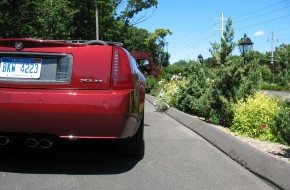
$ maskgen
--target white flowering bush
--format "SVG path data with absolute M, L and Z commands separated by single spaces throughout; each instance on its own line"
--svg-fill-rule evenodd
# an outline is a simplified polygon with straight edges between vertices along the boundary
M 178 100 L 180 96 L 181 91 L 180 90 L 180 86 L 184 86 L 185 84 L 186 79 L 180 74 L 178 75 L 173 75 L 170 79 L 169 81 L 163 79 L 159 81 L 158 86 L 159 92 L 156 98 L 155 103 L 158 112 L 159 111 L 164 111 L 170 107 L 171 106 L 175 106 L 178 104 Z

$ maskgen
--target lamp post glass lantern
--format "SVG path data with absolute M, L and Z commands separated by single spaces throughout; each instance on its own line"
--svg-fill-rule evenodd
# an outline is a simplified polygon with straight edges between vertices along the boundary
M 240 51 L 243 56 L 244 62 L 245 65 L 245 54 L 252 50 L 253 46 L 254 43 L 249 39 L 251 38 L 248 38 L 246 34 L 244 34 L 244 38 L 241 38 L 239 45 L 238 43 L 239 49 Z
M 198 59 L 201 64 L 203 61 L 203 57 L 200 53 L 198 56 Z
M 252 50 L 253 46 L 254 43 L 252 42 L 250 38 L 248 38 L 246 34 L 244 34 L 244 38 L 241 38 L 239 45 L 238 43 L 239 49 L 240 51 L 243 56 L 244 56 L 244 54 Z

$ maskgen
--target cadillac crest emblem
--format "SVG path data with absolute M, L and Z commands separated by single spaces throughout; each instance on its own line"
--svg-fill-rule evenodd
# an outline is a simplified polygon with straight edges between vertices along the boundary
M 23 48 L 24 47 L 22 42 L 18 41 L 16 42 L 15 43 L 15 47 L 17 51 L 21 51 Z

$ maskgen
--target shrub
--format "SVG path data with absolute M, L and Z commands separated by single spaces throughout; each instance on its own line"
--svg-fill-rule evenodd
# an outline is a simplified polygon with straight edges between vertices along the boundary
M 173 75 L 177 75 L 181 73 L 182 76 L 186 75 L 186 68 L 188 67 L 184 66 L 170 65 L 169 66 L 164 68 L 164 70 L 167 74 L 171 76 Z
M 169 81 L 163 79 L 159 81 L 158 86 L 159 92 L 156 98 L 155 104 L 156 104 L 158 110 L 160 106 L 160 111 L 164 110 L 167 107 L 172 106 L 177 107 L 178 102 L 178 98 L 179 100 L 181 94 L 180 87 L 185 85 L 185 78 L 184 78 L 180 75 L 173 75 Z
M 262 88 L 263 90 L 267 90 L 282 91 L 286 91 L 290 89 L 290 85 L 289 87 L 287 86 L 281 86 L 274 84 L 263 83 Z
M 275 141 L 282 142 L 286 142 L 290 135 L 289 122 L 289 107 L 285 106 L 279 98 L 271 96 L 272 97 L 268 97 L 264 94 L 258 92 L 253 95 L 248 97 L 245 101 L 240 101 L 233 105 L 234 117 L 233 124 L 229 130 L 237 132 L 241 134 L 262 140 Z
M 157 88 L 158 87 L 158 83 L 160 79 L 153 77 L 147 77 L 146 80 L 146 85 L 145 92 L 147 93 L 151 93 L 152 90 Z
M 270 82 L 271 78 L 271 71 L 269 67 L 265 65 L 263 65 L 262 67 L 261 65 L 261 70 L 263 82 Z
M 259 88 L 262 80 L 261 73 L 257 59 L 252 59 L 249 63 L 245 64 L 240 63 L 242 60 L 238 57 L 233 57 L 228 59 L 226 63 L 217 68 L 212 78 L 214 78 L 214 82 L 211 85 L 211 94 L 207 97 L 210 97 L 209 101 L 211 110 L 209 116 L 209 121 L 218 124 L 228 127 L 232 124 L 233 114 L 233 110 L 231 104 L 236 102 L 239 100 L 244 99 L 248 96 L 256 92 Z
M 289 102 L 279 100 L 278 114 L 277 114 L 274 119 L 276 124 L 273 130 L 273 134 L 274 133 L 276 138 L 275 140 L 279 142 L 285 143 L 290 145 L 290 113 L 289 115 L 290 109 Z
M 188 68 L 188 71 L 190 74 L 187 79 L 184 86 L 180 86 L 180 94 L 177 105 L 177 108 L 188 113 L 198 115 L 202 117 L 207 117 L 204 115 L 208 115 L 205 110 L 203 110 L 204 106 L 207 106 L 208 103 L 205 103 L 206 100 L 201 98 L 205 95 L 206 90 L 209 90 L 210 83 L 211 79 L 207 78 L 204 70 L 204 66 L 200 63 L 198 62 L 194 62 L 196 63 L 191 63 Z

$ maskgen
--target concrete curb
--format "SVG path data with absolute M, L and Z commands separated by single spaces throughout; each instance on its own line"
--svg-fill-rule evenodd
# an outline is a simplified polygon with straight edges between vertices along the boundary
M 265 179 L 280 188 L 285 189 L 290 189 L 290 164 L 283 161 L 277 159 L 237 139 L 232 136 L 221 131 L 215 128 L 209 124 L 193 117 L 189 115 L 174 108 L 169 108 L 166 112 L 169 116 L 195 132 L 219 149 L 234 160 L 245 168 L 257 175 Z M 146 100 L 154 105 L 154 97 L 146 94 Z

